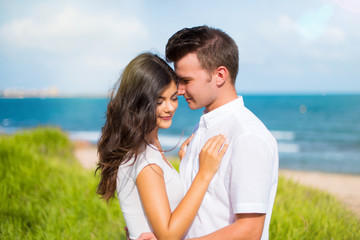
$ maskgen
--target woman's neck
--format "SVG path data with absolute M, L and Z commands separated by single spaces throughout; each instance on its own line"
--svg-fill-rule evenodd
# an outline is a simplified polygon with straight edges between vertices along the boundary
M 160 145 L 158 138 L 158 128 L 156 128 L 151 132 L 149 133 L 147 137 L 147 141 L 151 144 L 155 144 L 153 145 L 158 146 L 158 144 Z

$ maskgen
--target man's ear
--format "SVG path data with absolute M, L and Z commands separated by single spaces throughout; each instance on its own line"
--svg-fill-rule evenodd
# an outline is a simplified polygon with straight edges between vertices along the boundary
M 216 80 L 216 85 L 219 87 L 223 86 L 228 78 L 229 74 L 229 73 L 226 67 L 225 66 L 221 66 L 219 67 L 215 70 Z

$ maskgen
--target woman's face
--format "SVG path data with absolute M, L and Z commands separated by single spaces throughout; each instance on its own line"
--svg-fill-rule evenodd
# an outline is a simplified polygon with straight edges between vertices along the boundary
M 178 106 L 177 87 L 174 81 L 173 81 L 168 85 L 166 86 L 158 97 L 157 102 L 156 114 L 157 118 L 157 127 L 165 129 L 170 127 L 172 122 L 172 118 Z

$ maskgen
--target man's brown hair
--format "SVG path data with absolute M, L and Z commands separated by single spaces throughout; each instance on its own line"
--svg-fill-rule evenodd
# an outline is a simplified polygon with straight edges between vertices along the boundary
M 236 78 L 238 71 L 238 62 L 239 58 L 238 53 L 238 48 L 234 40 L 224 32 L 222 30 L 205 26 L 197 26 L 199 27 L 187 28 L 182 29 L 174 34 L 168 41 L 166 48 L 166 58 L 168 62 L 176 62 L 189 53 L 196 53 L 202 67 L 210 73 L 220 66 L 225 66 L 229 71 L 232 83 L 235 84 Z

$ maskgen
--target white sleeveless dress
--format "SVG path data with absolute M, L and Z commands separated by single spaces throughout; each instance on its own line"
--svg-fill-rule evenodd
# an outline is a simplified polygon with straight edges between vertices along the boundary
M 178 172 L 164 161 L 160 152 L 152 145 L 151 146 L 147 146 L 145 151 L 139 155 L 135 163 L 132 165 L 134 158 L 124 164 L 120 165 L 117 177 L 116 189 L 121 208 L 129 233 L 130 239 L 136 239 L 144 232 L 153 232 L 142 205 L 136 184 L 136 179 L 138 175 L 144 167 L 150 164 L 156 164 L 161 168 L 164 174 L 164 178 L 171 211 L 175 209 L 184 196 L 184 185 L 181 180 Z

